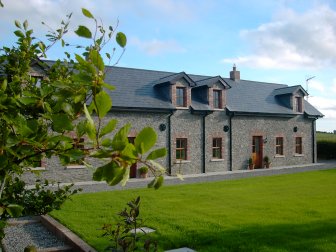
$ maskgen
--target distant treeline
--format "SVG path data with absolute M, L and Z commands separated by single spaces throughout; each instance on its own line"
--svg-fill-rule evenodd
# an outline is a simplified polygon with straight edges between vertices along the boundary
M 317 132 L 317 155 L 318 159 L 336 159 L 336 134 L 323 132 Z

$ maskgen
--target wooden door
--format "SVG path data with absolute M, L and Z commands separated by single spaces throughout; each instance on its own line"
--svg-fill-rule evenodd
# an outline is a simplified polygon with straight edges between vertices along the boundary
M 263 152 L 262 154 L 263 145 L 262 136 L 253 136 L 252 143 L 252 155 L 253 163 L 255 164 L 255 168 L 262 168 L 262 162 Z
M 136 163 L 134 164 L 130 167 L 130 173 L 129 177 L 132 178 L 136 178 L 137 176 L 137 165 Z M 135 137 L 128 137 L 129 143 L 135 144 L 134 143 Z

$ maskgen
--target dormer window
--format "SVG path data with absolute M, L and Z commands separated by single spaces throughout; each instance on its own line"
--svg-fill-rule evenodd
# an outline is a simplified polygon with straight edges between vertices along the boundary
M 184 87 L 176 87 L 176 106 L 179 107 L 187 107 L 186 90 L 186 88 Z
M 302 101 L 303 100 L 302 97 L 295 97 L 295 111 L 299 113 L 302 113 L 303 112 L 303 108 Z
M 222 107 L 222 91 L 220 90 L 213 90 L 213 108 L 216 109 L 222 109 L 223 105 Z

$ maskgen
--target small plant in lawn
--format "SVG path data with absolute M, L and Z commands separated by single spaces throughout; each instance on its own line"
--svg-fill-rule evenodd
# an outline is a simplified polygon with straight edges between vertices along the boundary
M 143 220 L 139 217 L 140 213 L 140 197 L 137 198 L 127 203 L 128 209 L 126 208 L 118 214 L 119 220 L 115 225 L 111 224 L 104 224 L 102 229 L 104 232 L 102 236 L 105 237 L 110 237 L 112 245 L 106 248 L 114 252 L 123 251 L 123 252 L 130 251 L 142 251 L 143 249 L 146 251 L 157 251 L 157 244 L 155 241 L 151 241 L 148 237 L 148 235 L 145 231 L 140 228 L 143 227 Z M 137 233 L 141 230 L 139 234 Z

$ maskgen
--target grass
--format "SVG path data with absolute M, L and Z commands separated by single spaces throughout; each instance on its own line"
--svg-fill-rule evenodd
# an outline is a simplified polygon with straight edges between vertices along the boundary
M 330 133 L 321 132 L 317 132 L 316 137 L 317 135 L 317 142 L 325 141 L 330 142 L 336 142 L 336 134 Z
M 125 207 L 125 203 L 139 195 L 141 196 L 141 215 L 145 220 L 146 225 L 157 230 L 152 236 L 159 242 L 160 250 L 184 247 L 189 247 L 198 251 L 336 251 L 336 170 L 327 170 L 267 177 L 260 177 L 220 182 L 175 186 L 165 186 L 157 191 L 146 189 L 128 190 L 75 195 L 72 201 L 67 201 L 61 211 L 55 211 L 50 214 L 78 234 L 92 246 L 101 252 L 108 244 L 107 238 L 100 238 L 101 233 L 100 229 L 104 223 L 112 223 L 117 213 Z

